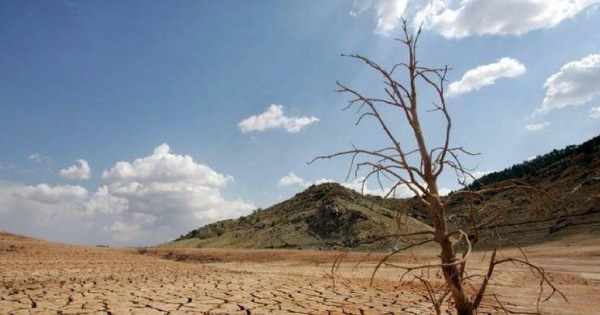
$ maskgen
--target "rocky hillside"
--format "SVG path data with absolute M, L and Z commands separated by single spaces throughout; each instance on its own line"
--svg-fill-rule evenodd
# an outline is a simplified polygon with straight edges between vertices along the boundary
M 303 248 L 318 249 L 347 248 L 384 250 L 403 244 L 408 240 L 385 236 L 399 232 L 416 231 L 430 228 L 425 208 L 415 199 L 384 199 L 372 196 L 365 196 L 336 184 L 328 183 L 311 187 L 288 200 L 245 217 L 213 223 L 190 232 L 167 246 L 271 248 Z M 511 181 L 521 181 L 547 193 L 543 195 L 527 193 L 517 190 L 493 194 L 474 202 L 465 198 L 454 200 L 448 208 L 450 223 L 455 226 L 464 226 L 473 205 L 479 222 L 486 222 L 492 218 L 480 209 L 493 209 L 504 213 L 481 237 L 480 247 L 497 246 L 497 238 L 490 236 L 500 234 L 505 244 L 516 244 L 523 245 L 555 240 L 574 234 L 584 234 L 593 237 L 600 236 L 600 136 L 584 143 L 553 151 L 528 162 L 510 167 L 503 171 L 487 175 L 472 185 L 469 189 L 479 189 L 503 185 Z
M 448 216 L 453 227 L 461 226 L 468 233 L 469 214 L 472 205 L 478 222 L 486 222 L 492 219 L 492 215 L 486 215 L 484 209 L 493 209 L 492 214 L 502 211 L 503 215 L 496 219 L 494 225 L 483 234 L 479 247 L 498 246 L 498 239 L 502 240 L 501 245 L 525 245 L 558 240 L 576 234 L 580 234 L 592 237 L 600 237 L 600 135 L 580 145 L 570 145 L 563 149 L 553 151 L 526 162 L 512 166 L 502 171 L 488 174 L 468 188 L 474 190 L 500 186 L 513 182 L 525 183 L 545 193 L 541 194 L 515 190 L 488 195 L 480 200 L 458 199 L 448 205 Z M 385 201 L 387 207 L 408 209 L 410 216 L 429 224 L 425 207 L 414 198 L 403 200 L 390 199 Z
M 496 186 L 511 180 L 519 180 L 546 192 L 548 196 L 531 195 L 516 191 L 506 192 L 493 195 L 489 200 L 494 205 L 500 207 L 508 207 L 509 211 L 499 219 L 495 232 L 518 244 L 529 244 L 560 239 L 573 234 L 584 234 L 594 237 L 600 236 L 600 135 L 580 145 L 572 145 L 560 150 L 556 150 L 527 162 L 509 168 L 501 172 L 490 174 L 480 180 L 489 182 L 481 187 Z M 464 213 L 465 201 L 453 205 L 455 213 Z
M 182 246 L 211 247 L 281 248 L 298 248 L 319 249 L 352 248 L 366 249 L 371 248 L 391 248 L 407 241 L 388 236 L 401 231 L 417 231 L 430 228 L 429 226 L 411 217 L 399 216 L 401 212 L 392 207 L 384 206 L 381 198 L 365 196 L 335 183 L 327 183 L 316 186 L 312 186 L 288 200 L 261 211 L 256 211 L 251 215 L 233 220 L 220 221 L 192 231 L 169 245 Z

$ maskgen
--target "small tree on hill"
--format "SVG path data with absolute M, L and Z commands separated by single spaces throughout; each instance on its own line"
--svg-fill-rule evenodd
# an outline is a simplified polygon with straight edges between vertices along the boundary
M 508 207 L 486 206 L 481 203 L 487 195 L 510 190 L 517 190 L 528 195 L 543 192 L 522 183 L 512 182 L 475 191 L 466 189 L 455 192 L 447 197 L 441 196 L 438 180 L 444 171 L 453 170 L 463 185 L 466 178 L 472 177 L 460 161 L 459 155 L 465 154 L 472 155 L 461 147 L 453 147 L 450 142 L 452 122 L 445 99 L 445 86 L 448 67 L 438 68 L 422 67 L 417 60 L 417 45 L 421 31 L 411 34 L 404 21 L 403 26 L 403 38 L 399 40 L 405 47 L 408 54 L 406 62 L 398 63 L 388 70 L 366 57 L 356 54 L 346 56 L 363 62 L 383 78 L 384 86 L 382 97 L 368 97 L 354 89 L 338 82 L 339 91 L 353 96 L 346 108 L 357 108 L 360 114 L 357 125 L 364 119 L 374 119 L 382 130 L 388 146 L 377 149 L 365 149 L 353 146 L 350 150 L 317 157 L 312 161 L 350 155 L 352 159 L 351 169 L 357 175 L 364 170 L 365 182 L 370 178 L 375 178 L 380 182 L 383 177 L 392 182 L 388 197 L 399 187 L 405 187 L 412 191 L 426 208 L 429 221 L 434 229 L 414 233 L 396 234 L 395 237 L 408 237 L 418 235 L 430 235 L 427 241 L 412 243 L 391 253 L 386 259 L 382 260 L 376 269 L 383 265 L 389 257 L 401 251 L 432 242 L 439 246 L 439 262 L 432 264 L 396 266 L 405 269 L 402 276 L 411 275 L 424 283 L 437 313 L 441 315 L 441 304 L 450 297 L 458 315 L 475 314 L 486 294 L 486 289 L 497 265 L 508 263 L 523 264 L 540 278 L 540 290 L 546 285 L 552 289 L 547 299 L 556 293 L 563 295 L 549 281 L 543 269 L 529 262 L 526 256 L 522 258 L 499 258 L 495 248 L 490 256 L 489 266 L 486 272 L 477 276 L 466 273 L 467 259 L 473 247 L 479 241 L 481 231 L 489 228 L 508 211 Z M 425 134 L 420 116 L 425 113 L 438 114 L 444 126 L 440 144 L 431 146 Z M 459 224 L 451 224 L 449 220 L 448 205 L 460 198 L 472 200 L 471 207 L 466 219 Z M 387 109 L 393 109 L 407 126 L 410 141 L 402 142 L 398 134 L 399 126 L 389 124 L 390 113 Z M 436 269 L 441 271 L 444 285 L 439 290 L 427 279 L 413 271 Z M 423 107 L 420 99 L 422 88 L 427 89 L 428 95 L 434 95 L 433 107 Z M 541 292 L 538 301 L 542 299 Z

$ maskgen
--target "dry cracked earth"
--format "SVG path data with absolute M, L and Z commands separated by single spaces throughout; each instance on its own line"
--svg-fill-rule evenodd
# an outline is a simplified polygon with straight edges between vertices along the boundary
M 385 268 L 378 273 L 372 286 L 369 282 L 373 267 L 381 255 L 350 254 L 332 274 L 332 264 L 338 253 L 313 251 L 185 249 L 154 248 L 148 250 L 87 247 L 63 245 L 13 235 L 0 232 L 0 314 L 295 314 L 432 314 L 433 310 L 424 287 L 417 281 L 399 281 L 399 271 L 393 268 Z M 600 246 L 590 241 L 582 245 L 580 240 L 571 240 L 577 243 L 577 248 L 567 242 L 528 249 L 530 260 L 543 265 L 557 287 L 563 291 L 569 302 L 556 298 L 539 305 L 543 314 L 597 314 L 600 309 L 597 303 L 600 296 Z M 505 301 L 504 306 L 510 312 L 535 312 L 538 290 L 537 281 L 526 268 L 516 265 L 509 265 L 499 270 L 490 288 L 482 314 L 506 313 L 494 300 Z M 485 266 L 484 254 L 475 254 L 471 265 L 482 270 Z M 410 256 L 397 256 L 395 262 L 407 261 Z M 442 308 L 452 307 L 446 302 Z

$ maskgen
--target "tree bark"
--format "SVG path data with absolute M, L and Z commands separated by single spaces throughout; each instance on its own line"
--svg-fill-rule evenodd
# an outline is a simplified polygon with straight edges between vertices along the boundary
M 442 266 L 442 271 L 445 281 L 449 286 L 455 305 L 458 315 L 475 315 L 475 309 L 473 304 L 470 300 L 464 289 L 461 279 L 459 265 L 453 264 L 456 260 L 452 242 L 447 238 L 442 240 L 440 244 L 441 248 L 441 259 L 444 266 Z
M 455 308 L 458 315 L 475 315 L 475 306 L 465 291 L 462 281 L 463 278 L 461 274 L 460 264 L 456 264 L 456 252 L 453 243 L 448 235 L 445 214 L 445 206 L 441 201 L 437 193 L 437 186 L 435 182 L 429 185 L 430 189 L 433 188 L 433 195 L 428 199 L 430 215 L 433 219 L 435 231 L 437 241 L 441 248 L 440 258 L 442 263 L 442 273 L 446 283 L 449 287 L 455 304 Z

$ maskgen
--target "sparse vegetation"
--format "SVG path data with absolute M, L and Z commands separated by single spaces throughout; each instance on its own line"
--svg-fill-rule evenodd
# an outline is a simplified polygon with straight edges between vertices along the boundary
M 426 208 L 416 197 L 407 199 L 382 198 L 378 196 L 362 195 L 334 183 L 311 186 L 292 198 L 254 214 L 234 220 L 222 221 L 223 232 L 219 238 L 215 232 L 217 225 L 213 223 L 189 232 L 168 245 L 199 247 L 247 247 L 256 248 L 277 247 L 282 238 L 290 244 L 307 249 L 319 249 L 344 248 L 345 235 L 321 238 L 308 228 L 309 218 L 317 212 L 322 199 L 326 197 L 326 190 L 338 190 L 333 200 L 344 209 L 353 209 L 365 214 L 369 219 L 355 222 L 352 227 L 359 235 L 356 249 L 386 251 L 392 246 L 402 245 L 404 240 L 383 242 L 382 237 L 396 231 L 396 217 L 399 212 L 412 219 L 403 222 L 416 228 L 432 224 L 428 217 Z M 481 230 L 480 239 L 474 249 L 491 249 L 499 244 L 493 235 L 498 234 L 503 236 L 505 246 L 528 245 L 557 240 L 574 234 L 585 233 L 597 234 L 600 230 L 600 162 L 600 143 L 593 144 L 597 137 L 578 146 L 579 150 L 572 151 L 555 162 L 532 173 L 514 179 L 530 184 L 560 198 L 562 202 L 558 204 L 548 199 L 535 200 L 540 211 L 532 211 L 528 198 L 514 191 L 508 191 L 488 196 L 484 203 L 497 206 L 511 205 L 509 215 L 499 217 L 493 228 Z M 463 225 L 469 220 L 470 199 L 464 196 L 451 198 L 446 204 L 452 228 Z M 284 225 L 278 230 L 271 233 L 266 232 L 272 222 L 279 222 Z M 472 203 L 482 205 L 482 201 L 475 199 Z M 569 167 L 562 171 L 561 164 Z M 583 147 L 590 153 L 582 152 Z
M 137 253 L 141 255 L 147 254 L 149 250 L 147 247 L 141 247 L 137 249 Z
M 362 195 L 333 182 L 319 185 L 315 185 L 287 200 L 255 214 L 233 220 L 222 221 L 219 227 L 223 232 L 220 237 L 215 233 L 217 225 L 213 223 L 192 231 L 173 243 L 184 245 L 214 247 L 295 248 L 311 249 L 354 248 L 368 250 L 385 250 L 403 240 L 381 240 L 384 235 L 393 233 L 396 228 L 396 211 L 383 204 L 383 199 Z M 405 222 L 409 229 L 424 229 L 426 225 L 411 218 L 405 218 Z
M 559 166 L 563 171 L 569 167 L 569 162 L 564 159 L 575 154 L 580 154 L 585 165 L 593 161 L 594 154 L 600 145 L 600 135 L 587 141 L 580 145 L 570 145 L 560 150 L 556 149 L 546 154 L 539 156 L 533 158 L 520 164 L 514 165 L 501 171 L 487 174 L 476 180 L 468 188 L 474 190 L 487 186 L 502 182 L 503 181 L 526 177 L 527 176 L 534 176 L 545 168 L 560 161 Z

